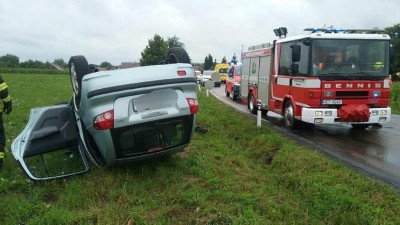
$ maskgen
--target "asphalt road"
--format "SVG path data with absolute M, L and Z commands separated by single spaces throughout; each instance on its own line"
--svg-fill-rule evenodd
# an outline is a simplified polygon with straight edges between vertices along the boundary
M 371 127 L 365 130 L 355 130 L 349 125 L 318 125 L 313 128 L 303 128 L 296 130 L 290 130 L 285 128 L 281 121 L 281 116 L 271 112 L 268 112 L 267 116 L 263 116 L 263 121 L 270 123 L 276 130 L 298 142 L 309 146 L 320 151 L 333 158 L 339 160 L 345 164 L 362 172 L 388 183 L 400 191 L 400 116 L 396 115 L 392 115 L 390 122 L 384 124 L 382 128 Z M 250 114 L 247 106 L 238 101 L 232 101 L 232 99 L 225 96 L 225 85 L 212 89 L 210 93 L 223 102 L 244 113 Z

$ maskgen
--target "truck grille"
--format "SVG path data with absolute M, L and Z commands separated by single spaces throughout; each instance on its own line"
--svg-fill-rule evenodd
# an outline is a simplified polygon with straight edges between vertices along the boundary
M 336 91 L 336 97 L 341 98 L 352 98 L 367 99 L 369 95 L 369 92 L 367 91 Z

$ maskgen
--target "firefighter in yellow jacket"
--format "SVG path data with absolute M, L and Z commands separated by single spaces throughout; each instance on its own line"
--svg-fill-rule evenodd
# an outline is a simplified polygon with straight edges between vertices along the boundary
M 4 128 L 3 119 L 2 117 L 3 113 L 7 115 L 12 111 L 12 103 L 11 98 L 8 92 L 8 87 L 6 83 L 4 81 L 0 75 L 0 98 L 3 103 L 3 111 L 1 111 L 0 116 L 0 171 L 2 168 L 4 157 L 4 151 L 6 143 L 5 131 Z

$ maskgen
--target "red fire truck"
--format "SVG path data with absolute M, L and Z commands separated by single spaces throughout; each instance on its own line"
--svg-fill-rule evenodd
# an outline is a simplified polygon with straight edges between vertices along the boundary
M 255 114 L 259 103 L 263 113 L 271 111 L 282 115 L 285 126 L 289 128 L 297 128 L 301 122 L 315 124 L 351 124 L 354 129 L 364 129 L 373 124 L 389 122 L 391 113 L 390 98 L 389 67 L 392 63 L 393 55 L 393 49 L 390 44 L 390 38 L 383 30 L 318 28 L 318 29 L 307 28 L 301 36 L 286 37 L 287 29 L 282 27 L 273 31 L 280 38 L 271 44 L 263 44 L 249 48 L 247 52 L 242 52 L 242 72 L 240 86 L 240 98 L 247 104 L 250 111 Z

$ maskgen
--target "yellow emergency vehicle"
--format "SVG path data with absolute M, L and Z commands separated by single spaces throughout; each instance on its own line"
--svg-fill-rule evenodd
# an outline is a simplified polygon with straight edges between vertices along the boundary
M 215 66 L 214 71 L 215 71 L 220 75 L 220 79 L 221 83 L 226 83 L 226 79 L 228 74 L 228 72 L 230 65 L 227 63 L 220 63 Z

